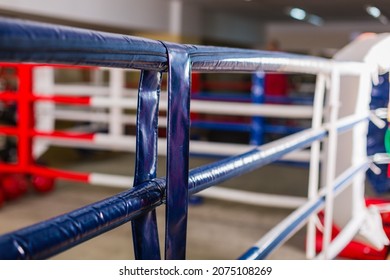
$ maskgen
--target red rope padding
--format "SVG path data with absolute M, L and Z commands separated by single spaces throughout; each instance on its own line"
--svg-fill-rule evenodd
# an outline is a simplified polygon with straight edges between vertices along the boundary
M 55 178 L 59 178 L 83 182 L 88 183 L 90 174 L 89 173 L 85 173 L 69 171 L 62 170 L 35 165 L 33 165 L 28 168 L 29 173 L 42 176 Z
M 84 97 L 64 96 L 49 96 L 35 95 L 30 99 L 33 101 L 46 101 L 64 104 L 86 105 L 89 105 L 91 100 L 91 98 L 89 97 Z
M 17 136 L 19 135 L 19 131 L 17 127 L 2 125 L 0 125 L 0 133 L 6 135 L 10 135 Z
M 93 133 L 86 133 L 74 132 L 58 131 L 48 132 L 33 130 L 31 130 L 31 136 L 39 136 L 53 138 L 58 138 L 75 139 L 91 141 L 93 140 L 95 134 Z

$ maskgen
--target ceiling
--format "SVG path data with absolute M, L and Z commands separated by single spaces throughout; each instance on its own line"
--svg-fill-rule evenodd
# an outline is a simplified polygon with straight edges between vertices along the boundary
M 364 21 L 368 20 L 377 21 L 369 16 L 365 10 L 366 5 L 372 5 L 378 7 L 386 17 L 390 19 L 390 0 L 302 0 L 183 0 L 183 2 L 194 3 L 201 6 L 205 9 L 211 11 L 221 11 L 243 15 L 252 16 L 264 19 L 264 21 L 293 21 L 285 13 L 286 7 L 297 7 L 305 10 L 309 13 L 322 17 L 325 21 Z

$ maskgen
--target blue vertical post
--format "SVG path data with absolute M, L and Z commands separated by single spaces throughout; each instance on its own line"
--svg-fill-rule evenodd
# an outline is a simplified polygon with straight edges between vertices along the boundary
M 189 137 L 190 115 L 190 78 L 191 66 L 189 54 L 185 46 L 169 43 L 164 43 L 167 49 L 168 57 L 168 113 L 167 136 L 167 156 L 166 219 L 165 258 L 171 260 L 176 260 L 185 259 L 186 253 L 187 219 L 188 213 L 188 185 L 189 163 Z
M 134 182 L 134 186 L 138 185 L 145 181 L 150 180 L 156 177 L 157 165 L 158 118 L 158 109 L 161 80 L 161 73 L 153 71 L 142 71 L 140 80 L 138 96 L 136 136 L 136 158 Z M 158 235 L 157 221 L 156 216 L 156 212 L 154 209 L 138 218 L 132 221 L 132 228 L 135 259 L 144 259 L 154 260 L 161 259 Z
M 265 76 L 264 72 L 257 72 L 252 75 L 252 79 L 251 96 L 252 103 L 259 104 L 263 104 L 265 100 L 264 94 L 264 76 Z M 250 140 L 250 144 L 255 145 L 260 145 L 264 143 L 264 126 L 265 122 L 263 117 L 256 116 L 252 117 L 251 128 Z

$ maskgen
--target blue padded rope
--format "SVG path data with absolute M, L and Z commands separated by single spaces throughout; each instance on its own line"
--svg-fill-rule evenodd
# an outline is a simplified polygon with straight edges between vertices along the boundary
M 186 251 L 187 224 L 188 208 L 188 185 L 189 163 L 189 138 L 190 116 L 190 80 L 191 66 L 189 56 L 186 48 L 181 45 L 163 42 L 167 49 L 168 57 L 168 106 L 167 145 L 166 210 L 165 258 L 170 260 L 185 259 Z
M 239 257 L 240 260 L 261 260 L 267 258 L 273 251 L 280 246 L 293 234 L 300 229 L 311 215 L 322 209 L 325 203 L 325 195 L 322 195 L 316 200 L 307 203 L 290 214 L 285 220 L 289 219 L 289 221 L 284 229 L 278 232 L 273 233 L 272 238 L 259 246 L 259 244 L 256 245 L 247 250 L 244 254 Z M 364 162 L 359 165 L 348 169 L 345 173 L 334 182 L 333 191 L 335 193 L 352 180 L 354 176 L 360 172 L 365 171 L 369 168 L 369 162 Z M 294 214 L 300 214 L 290 220 L 289 217 L 294 217 Z
M 4 18 L 0 17 L 0 61 L 15 62 L 28 62 L 59 63 L 83 65 L 92 65 L 108 67 L 134 68 L 143 70 L 166 71 L 168 66 L 166 48 L 161 42 L 137 37 L 95 31 L 50 24 L 40 23 L 25 20 Z M 193 70 L 216 72 L 221 72 L 285 71 L 285 63 L 293 65 L 293 72 L 315 73 L 331 67 L 329 60 L 316 57 L 274 52 L 233 48 L 190 45 L 182 45 L 190 56 Z
M 161 80 L 162 75 L 160 72 L 148 71 L 142 71 L 139 86 L 137 113 L 136 150 L 136 157 L 134 181 L 134 187 L 144 182 L 156 178 L 157 162 L 158 121 L 158 108 Z M 134 249 L 135 259 L 152 259 L 156 260 L 161 258 L 160 252 L 156 213 L 155 208 L 132 221 L 132 228 Z
M 227 180 L 244 174 L 280 159 L 285 155 L 295 150 L 306 148 L 314 141 L 323 139 L 327 134 L 325 129 L 306 129 L 306 130 L 274 141 L 253 149 L 245 153 L 227 158 L 202 166 L 196 168 L 190 171 L 189 182 L 190 194 L 196 193 Z
M 92 65 L 109 67 L 133 68 L 146 70 L 165 71 L 167 67 L 167 60 L 166 49 L 160 42 L 137 37 L 101 32 L 78 28 L 73 28 L 64 26 L 33 22 L 24 20 L 0 18 L 0 61 L 58 63 L 85 65 Z
M 19 230 L 0 236 L 0 259 L 45 259 L 64 251 L 81 243 L 117 227 L 149 211 L 162 204 L 165 181 L 157 179 L 153 179 L 155 180 L 146 182 L 129 190 L 106 199 L 59 216 Z

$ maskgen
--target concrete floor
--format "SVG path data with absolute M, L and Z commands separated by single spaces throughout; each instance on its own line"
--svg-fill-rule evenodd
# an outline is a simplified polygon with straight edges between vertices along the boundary
M 253 206 L 210 199 L 205 199 L 203 205 L 190 205 L 189 214 L 187 259 L 235 259 L 248 249 L 269 230 L 286 216 L 291 211 L 272 208 Z M 58 180 L 55 191 L 46 195 L 41 195 L 31 192 L 19 200 L 7 203 L 0 211 L 0 234 L 11 231 L 97 201 L 122 191 L 121 189 L 102 187 Z M 308 172 L 305 168 L 277 165 L 271 165 L 223 184 L 224 186 L 268 193 L 280 193 L 290 195 L 306 195 Z M 102 172 L 114 174 L 133 174 L 134 155 L 100 152 L 87 156 L 81 155 L 73 150 L 65 151 L 53 149 L 48 152 L 47 160 L 51 166 L 62 167 L 74 170 Z M 80 245 L 68 251 L 55 256 L 54 259 L 133 259 L 132 239 L 131 235 L 130 224 L 126 224 L 112 231 Z M 269 259 L 305 259 L 304 251 L 305 231 L 301 230 L 284 245 L 271 255 Z M 164 206 L 157 209 L 161 244 L 163 244 L 164 222 Z M 190 165 L 194 167 L 216 159 L 198 158 L 192 158 Z M 159 175 L 164 175 L 164 158 L 160 158 Z

